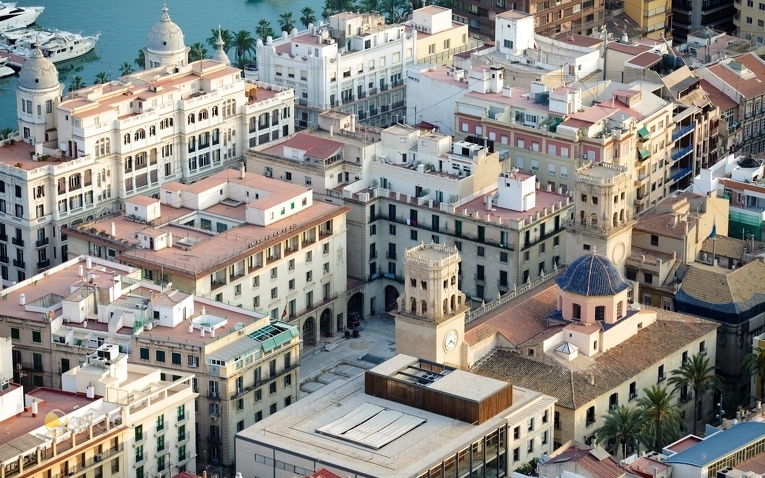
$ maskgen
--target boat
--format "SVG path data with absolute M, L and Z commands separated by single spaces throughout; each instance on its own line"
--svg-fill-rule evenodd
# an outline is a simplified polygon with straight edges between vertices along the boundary
M 3 35 L 8 43 L 13 42 L 12 44 L 0 45 L 1 49 L 26 58 L 32 57 L 35 47 L 39 44 L 44 57 L 55 63 L 73 59 L 81 56 L 93 50 L 100 37 L 100 32 L 94 35 L 84 36 L 82 34 L 63 31 L 54 30 L 52 31 L 34 31 L 16 35 L 6 32 Z
M 5 43 L 0 43 L 0 49 L 7 50 L 11 47 L 16 46 L 30 49 L 34 49 L 38 43 L 42 44 L 46 43 L 52 39 L 54 35 L 54 31 L 48 30 L 20 29 L 14 30 L 0 31 L 0 35 L 5 41 Z
M 0 2 L 0 31 L 5 30 L 25 27 L 34 23 L 43 11 L 45 7 L 17 7 L 16 3 L 10 3 Z
M 15 70 L 8 66 L 8 58 L 0 58 L 0 78 L 6 77 L 15 74 Z

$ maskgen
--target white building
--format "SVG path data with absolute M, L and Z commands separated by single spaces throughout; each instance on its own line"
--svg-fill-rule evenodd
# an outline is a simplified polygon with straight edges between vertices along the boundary
M 0 268 L 4 287 L 67 259 L 68 246 L 66 233 L 60 230 L 119 210 L 119 202 L 136 194 L 156 194 L 161 184 L 172 181 L 195 182 L 242 158 L 246 148 L 293 133 L 294 93 L 287 88 L 243 81 L 240 71 L 229 66 L 222 56 L 189 64 L 181 29 L 170 20 L 165 7 L 160 20 L 149 33 L 145 53 L 150 69 L 131 74 L 114 81 L 77 90 L 62 98 L 56 67 L 39 53 L 27 61 L 21 71 L 17 95 L 17 112 L 20 141 L 9 147 L 0 148 L 0 214 L 3 219 L 0 229 Z
M 260 80 L 294 89 L 297 97 L 296 120 L 298 127 L 316 126 L 319 112 L 337 107 L 342 111 L 356 114 L 359 120 L 367 120 L 374 125 L 387 125 L 405 116 L 404 68 L 416 62 L 416 32 L 402 24 L 386 25 L 383 15 L 373 13 L 340 13 L 330 17 L 327 24 L 309 25 L 308 31 L 298 33 L 296 29 L 289 33 L 283 32 L 281 38 L 267 39 L 265 45 L 258 39 L 257 54 Z

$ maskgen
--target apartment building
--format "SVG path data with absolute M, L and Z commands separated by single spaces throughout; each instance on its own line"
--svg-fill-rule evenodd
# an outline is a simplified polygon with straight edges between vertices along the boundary
M 137 194 L 157 194 L 160 184 L 172 181 L 193 182 L 225 168 L 241 158 L 246 147 L 293 133 L 294 92 L 280 87 L 245 82 L 237 69 L 212 59 L 188 64 L 182 32 L 163 9 L 162 19 L 150 32 L 146 54 L 150 69 L 134 73 L 108 83 L 80 89 L 63 97 L 56 67 L 40 54 L 24 63 L 16 93 L 19 140 L 11 147 L 0 148 L 0 214 L 3 219 L 0 231 L 0 271 L 5 287 L 67 260 L 68 246 L 66 228 L 118 211 L 122 200 Z
M 486 41 L 492 41 L 496 33 L 495 16 L 505 12 L 527 13 L 534 15 L 535 33 L 552 38 L 562 32 L 569 32 L 588 36 L 594 33 L 599 32 L 605 21 L 605 3 L 599 0 L 586 0 L 582 2 L 562 2 L 558 0 L 547 0 L 536 2 L 525 0 L 521 2 L 509 2 L 505 0 L 499 0 L 489 3 L 485 3 L 474 0 L 464 0 L 453 3 L 454 17 L 455 21 L 468 24 L 471 36 Z
M 120 353 L 116 346 L 106 344 L 90 354 L 83 363 L 63 375 L 64 390 L 39 387 L 25 393 L 23 386 L 4 378 L 0 387 L 2 402 L 0 409 L 0 423 L 7 432 L 1 440 L 4 452 L 0 473 L 4 476 L 22 476 L 38 478 L 75 475 L 117 477 L 127 474 L 141 476 L 172 476 L 175 472 L 195 471 L 195 450 L 193 437 L 185 429 L 194 429 L 193 408 L 196 394 L 191 391 L 191 373 L 168 377 L 162 371 L 128 363 L 126 355 Z M 11 343 L 16 341 L 10 337 L 0 340 L 4 377 L 11 377 L 13 370 Z
M 673 2 L 668 0 L 649 1 L 641 0 L 642 1 L 631 3 L 624 3 L 624 11 L 639 27 L 645 34 L 647 38 L 659 40 L 665 36 L 670 36 L 672 24 L 671 20 L 674 10 Z
M 257 46 L 258 78 L 263 81 L 293 89 L 297 97 L 294 121 L 299 128 L 317 125 L 319 113 L 332 108 L 357 115 L 358 120 L 374 125 L 388 125 L 405 116 L 404 67 L 417 62 L 417 30 L 402 24 L 386 25 L 383 16 L 378 13 L 340 13 L 330 17 L 328 21 L 301 33 L 294 30 L 292 34 L 283 32 L 281 37 L 269 40 L 264 45 L 260 39 Z M 430 16 L 431 26 L 434 18 L 439 25 L 441 16 L 438 12 L 434 15 L 422 13 Z
M 730 2 L 715 0 L 708 1 L 690 0 L 672 0 L 672 27 L 671 36 L 674 44 L 684 44 L 693 32 L 708 28 L 729 32 L 733 32 L 738 26 L 736 22 L 739 11 L 739 4 L 734 5 Z M 754 33 L 753 29 L 749 26 L 750 35 Z M 741 33 L 744 29 L 742 24 Z
M 98 258 L 81 256 L 5 290 L 5 310 L 0 322 L 0 333 L 13 339 L 14 348 L 12 364 L 15 381 L 35 388 L 50 387 L 76 390 L 110 376 L 101 370 L 98 380 L 92 378 L 93 368 L 82 369 L 103 345 L 127 358 L 130 377 L 135 377 L 133 368 L 146 375 L 149 382 L 169 382 L 172 391 L 181 377 L 196 399 L 177 414 L 154 423 L 155 416 L 147 417 L 145 450 L 154 458 L 155 429 L 173 423 L 176 416 L 186 421 L 184 429 L 177 427 L 178 436 L 184 431 L 187 455 L 200 468 L 207 466 L 227 472 L 234 461 L 233 437 L 236 432 L 298 399 L 300 333 L 296 326 L 280 321 L 272 321 L 268 315 L 183 292 L 169 286 L 141 280 L 141 269 Z M 112 399 L 112 391 L 105 392 L 106 400 L 140 400 L 141 395 L 134 392 L 131 383 L 121 383 L 120 387 L 130 390 Z M 138 380 L 134 390 L 144 390 L 144 381 Z M 130 402 L 129 408 L 146 407 Z M 145 466 L 146 473 L 157 472 Z
M 750 41 L 733 35 L 728 34 L 724 31 L 716 30 L 708 27 L 688 34 L 686 39 L 686 43 L 678 46 L 677 49 L 684 58 L 687 64 L 697 66 L 704 65 L 715 62 L 728 56 L 736 56 L 740 54 L 748 52 L 752 46 Z
M 753 53 L 746 53 L 732 58 L 728 58 L 708 67 L 697 70 L 698 76 L 728 97 L 719 106 L 721 118 L 724 122 L 731 145 L 729 152 L 741 151 L 744 155 L 752 154 L 756 155 L 765 149 L 765 137 L 762 136 L 765 131 L 762 126 L 765 96 L 765 88 L 759 79 L 765 74 L 765 62 Z M 714 102 L 716 97 L 711 97 Z
M 223 171 L 193 184 L 165 183 L 160 190 L 160 200 L 143 197 L 127 200 L 124 214 L 86 224 L 70 231 L 73 250 L 114 260 L 141 269 L 143 278 L 163 284 L 172 283 L 174 287 L 195 295 L 261 312 L 275 320 L 284 319 L 298 326 L 302 337 L 311 345 L 319 343 L 320 339 L 345 328 L 346 265 L 345 261 L 346 233 L 345 214 L 348 208 L 314 200 L 312 189 L 245 172 L 243 164 L 239 170 Z
M 435 65 L 450 65 L 455 54 L 474 49 L 481 46 L 482 42 L 469 37 L 467 24 L 457 22 L 452 20 L 452 9 L 434 5 L 430 5 L 413 11 L 411 20 L 404 22 L 408 31 L 414 30 L 417 38 L 416 63 Z
M 505 307 L 485 332 L 479 323 L 475 330 L 476 337 L 486 337 L 471 344 L 471 348 L 484 349 L 487 356 L 471 369 L 477 373 L 511 380 L 514 384 L 539 390 L 557 398 L 554 419 L 554 435 L 555 447 L 570 440 L 593 445 L 596 430 L 601 426 L 608 411 L 622 404 L 630 404 L 643 395 L 643 389 L 655 385 L 664 386 L 671 371 L 679 367 L 688 356 L 701 352 L 709 354 L 710 363 L 714 363 L 718 324 L 669 311 L 648 307 L 638 308 L 631 305 L 631 297 L 636 294 L 637 286 L 623 277 L 606 256 L 592 253 L 580 257 L 569 264 L 564 272 L 556 278 L 557 285 L 528 292 L 528 301 L 517 299 Z M 492 340 L 486 333 L 492 330 L 521 347 L 520 352 L 491 348 L 485 342 Z M 699 413 L 702 421 L 711 419 L 713 412 L 711 394 L 708 390 Z M 676 399 L 679 406 L 685 409 L 694 398 L 691 390 L 682 389 Z M 583 370 L 576 365 L 581 355 L 588 358 L 589 367 Z M 686 423 L 693 426 L 692 413 L 686 413 Z M 514 330 L 522 324 L 530 329 L 522 332 Z M 515 341 L 521 335 L 525 336 L 522 344 Z M 610 328 L 605 324 L 621 324 Z
M 238 461 L 237 466 L 245 476 L 269 476 L 288 478 L 296 475 L 307 476 L 322 468 L 339 476 L 407 476 L 420 478 L 463 475 L 470 472 L 500 477 L 508 476 L 521 465 L 552 451 L 552 415 L 554 398 L 508 383 L 403 354 L 399 354 L 374 368 L 346 381 L 336 381 L 294 405 L 290 412 L 281 412 L 239 433 L 236 438 L 237 455 L 250 458 Z M 358 426 L 358 413 L 371 418 L 367 430 L 356 429 L 350 434 L 344 433 Z M 390 431 L 381 439 L 378 432 L 387 426 Z
M 765 24 L 765 14 L 759 6 L 759 2 L 755 2 L 751 0 L 735 0 L 732 6 L 733 8 L 731 14 L 733 29 L 720 27 L 720 30 L 730 31 L 740 38 L 751 40 L 758 45 L 762 45 L 765 34 L 762 29 Z

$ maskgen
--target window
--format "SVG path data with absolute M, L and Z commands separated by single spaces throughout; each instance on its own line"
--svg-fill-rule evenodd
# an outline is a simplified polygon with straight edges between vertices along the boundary
M 513 451 L 513 461 L 516 462 L 520 460 L 520 450 L 519 448 L 515 448 Z
M 172 364 L 175 365 L 181 365 L 182 363 L 181 354 L 179 353 L 173 352 L 171 355 Z
M 581 306 L 578 304 L 572 304 L 572 315 L 573 319 L 580 320 L 581 318 Z
M 706 351 L 705 341 L 701 341 L 699 345 L 699 354 L 704 355 L 706 354 L 707 350 Z
M 33 331 L 32 334 L 32 342 L 35 343 L 40 343 L 42 342 L 41 337 L 41 332 L 39 331 Z
M 414 230 L 410 230 L 410 239 L 416 241 L 417 241 L 418 235 L 418 231 Z
M 651 235 L 651 246 L 658 246 L 659 244 L 659 239 L 658 235 Z
M 515 426 L 513 432 L 513 438 L 515 439 L 519 439 L 520 437 L 520 426 Z
M 142 425 L 137 425 L 134 430 L 135 436 L 135 441 L 137 442 L 143 440 L 143 432 Z
M 149 350 L 148 348 L 140 348 L 140 359 L 144 360 L 148 360 L 150 359 Z
M 481 246 L 478 246 L 477 249 L 477 255 L 480 257 L 485 257 L 485 248 Z
M 660 365 L 658 368 L 658 373 L 657 382 L 662 382 L 664 379 L 665 381 L 664 365 Z
M 589 426 L 595 423 L 595 408 L 596 407 L 592 406 L 587 409 L 586 414 L 586 426 Z
M 165 351 L 161 350 L 156 350 L 155 355 L 156 361 L 159 362 L 165 362 Z
M 269 408 L 270 415 L 276 413 L 277 409 L 277 404 L 271 404 Z
M 596 321 L 603 321 L 605 318 L 605 306 L 596 306 L 595 311 L 595 317 Z

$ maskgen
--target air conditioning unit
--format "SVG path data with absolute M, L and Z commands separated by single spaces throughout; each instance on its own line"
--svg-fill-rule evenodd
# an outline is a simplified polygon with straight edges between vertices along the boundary
M 213 422 L 217 422 L 218 420 L 218 416 L 213 415 L 212 417 L 211 415 L 211 419 Z
M 98 462 L 102 461 L 103 457 L 104 456 L 100 453 L 94 456 L 94 462 Z

